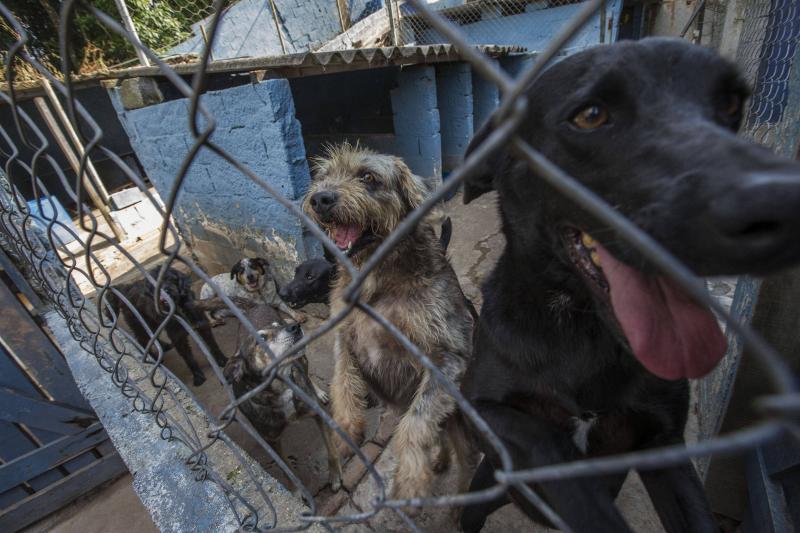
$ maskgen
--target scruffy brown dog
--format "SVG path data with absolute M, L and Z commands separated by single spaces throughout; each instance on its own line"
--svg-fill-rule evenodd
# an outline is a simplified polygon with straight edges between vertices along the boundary
M 363 437 L 368 393 L 402 415 L 393 441 L 397 462 L 392 484 L 392 497 L 402 499 L 424 496 L 429 493 L 435 467 L 431 451 L 438 446 L 441 450 L 436 467 L 446 468 L 450 455 L 447 440 L 454 446 L 463 473 L 468 477 L 467 456 L 453 398 L 401 344 L 394 336 L 361 311 L 355 310 L 337 326 L 335 348 L 336 361 L 331 390 L 333 417 L 357 444 Z M 433 360 L 445 375 L 456 384 L 460 381 L 471 351 L 472 319 L 459 283 L 430 222 L 422 221 L 368 277 L 362 288 L 361 299 L 382 314 Z M 421 179 L 413 174 L 401 159 L 345 143 L 328 149 L 325 156 L 315 161 L 314 180 L 304 202 L 304 208 L 346 253 L 357 267 L 362 265 L 381 241 L 393 231 L 405 216 L 422 203 L 427 189 Z M 330 298 L 332 317 L 343 307 L 343 291 L 351 281 L 346 269 L 340 266 Z M 349 448 L 340 441 L 340 451 L 345 455 Z

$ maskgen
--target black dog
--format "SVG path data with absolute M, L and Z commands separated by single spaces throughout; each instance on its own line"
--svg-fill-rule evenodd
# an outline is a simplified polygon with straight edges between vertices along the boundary
M 497 191 L 507 247 L 483 289 L 484 303 L 475 337 L 473 358 L 461 389 L 509 450 L 515 470 L 683 442 L 689 395 L 687 378 L 698 378 L 711 371 L 725 352 L 725 342 L 713 314 L 695 301 L 606 226 L 540 180 L 510 143 L 494 152 L 479 171 L 467 178 L 465 203 L 492 189 Z M 800 259 L 800 167 L 736 136 L 747 91 L 733 66 L 705 48 L 670 39 L 648 39 L 594 48 L 569 57 L 544 72 L 527 91 L 528 109 L 519 136 L 639 225 L 699 275 L 761 274 L 791 265 Z M 533 486 L 574 531 L 616 532 L 629 530 L 613 502 L 626 476 L 622 474 L 543 482 Z M 716 530 L 700 481 L 690 463 L 638 472 L 667 531 L 707 532 Z M 473 479 L 470 491 L 491 487 L 500 461 L 487 442 L 478 443 L 486 454 Z M 509 501 L 504 498 L 465 508 L 461 525 L 466 533 L 480 530 L 488 514 Z M 511 489 L 507 495 L 537 521 L 545 520 L 522 495 Z M 476 134 L 471 150 L 491 133 L 491 124 Z
M 321 258 L 305 261 L 296 267 L 294 279 L 279 290 L 279 297 L 292 308 L 296 309 L 311 303 L 328 303 L 332 280 L 336 270 L 336 264 Z
M 154 303 L 154 287 L 147 279 L 140 279 L 131 283 L 115 286 L 139 312 L 151 330 L 155 331 L 164 319 L 169 309 L 169 300 L 175 303 L 176 313 L 184 319 L 197 330 L 219 365 L 223 367 L 227 359 L 216 342 L 211 332 L 211 328 L 205 316 L 205 311 L 213 311 L 226 305 L 217 297 L 201 302 L 196 301 L 191 286 L 191 278 L 187 275 L 169 267 L 165 275 L 160 294 L 161 312 L 156 311 Z M 176 320 L 171 319 L 164 329 L 172 344 L 161 344 L 165 352 L 174 347 L 192 372 L 194 386 L 203 385 L 206 377 L 192 353 L 188 340 L 189 334 Z M 120 300 L 118 296 L 111 291 L 106 291 L 106 300 L 116 312 L 121 314 L 138 343 L 144 348 L 150 338 L 145 328 L 139 321 L 129 307 Z M 156 280 L 161 267 L 157 267 L 149 273 Z M 150 352 L 155 355 L 157 350 L 153 347 Z M 244 303 L 237 299 L 236 304 Z
M 335 262 L 326 254 L 325 259 L 312 259 L 305 261 L 296 267 L 294 279 L 281 289 L 279 293 L 280 298 L 292 308 L 296 309 L 311 303 L 328 303 L 331 285 L 336 271 Z M 440 242 L 443 248 L 447 250 L 452 234 L 452 220 L 448 216 L 441 225 Z

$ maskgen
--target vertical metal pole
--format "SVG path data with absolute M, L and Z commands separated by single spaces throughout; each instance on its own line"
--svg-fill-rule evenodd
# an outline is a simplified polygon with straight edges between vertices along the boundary
M 140 42 L 136 29 L 131 18 L 124 0 L 115 0 L 116 5 L 126 29 L 135 39 L 135 41 Z M 144 66 L 150 66 L 151 64 L 145 52 L 136 46 L 135 50 L 140 63 Z
M 201 35 L 206 47 L 208 48 L 209 46 L 209 40 L 204 26 L 202 24 L 198 27 L 200 28 Z M 214 61 L 213 54 L 213 50 L 209 49 L 209 57 L 210 61 Z
M 342 32 L 346 32 L 351 25 L 350 13 L 348 7 L 347 0 L 336 0 L 337 8 L 339 16 Z
M 394 0 L 387 0 L 386 7 L 387 7 L 389 20 L 391 38 L 391 42 L 393 46 L 398 46 L 398 37 L 395 18 L 394 11 L 392 7 L 394 3 Z
M 50 110 L 44 97 L 34 97 L 34 103 L 60 148 L 64 154 L 70 165 L 82 181 L 87 192 L 92 202 L 99 211 L 108 224 L 110 228 L 119 242 L 123 242 L 126 234 L 121 230 L 112 217 L 107 205 L 104 204 L 97 191 L 90 180 L 85 167 L 83 175 L 80 175 L 80 162 L 70 145 L 68 140 L 59 127 L 57 120 Z M 87 255 L 87 262 L 90 260 Z
M 280 42 L 283 54 L 287 54 L 287 51 L 283 35 L 281 29 L 277 9 L 275 5 L 274 0 L 269 0 L 275 26 Z
M 42 78 L 40 82 L 52 107 L 55 111 L 63 127 L 66 131 L 79 157 L 83 157 L 85 153 L 85 149 L 76 131 L 73 127 L 64 109 L 47 79 Z M 87 158 L 86 170 L 92 179 L 101 199 L 106 205 L 110 204 L 109 194 L 101 180 L 91 160 Z

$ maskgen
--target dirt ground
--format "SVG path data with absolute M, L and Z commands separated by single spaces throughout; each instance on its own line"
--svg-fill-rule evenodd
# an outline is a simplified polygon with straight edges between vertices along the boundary
M 453 221 L 453 235 L 449 255 L 467 296 L 480 306 L 480 285 L 495 263 L 504 245 L 494 195 L 487 195 L 467 206 L 463 206 L 459 196 L 450 201 L 447 210 Z M 134 495 L 130 483 L 130 476 L 125 476 L 103 490 L 85 498 L 31 527 L 28 531 L 51 531 L 60 533 L 106 531 L 147 532 L 155 530 L 147 512 Z M 324 448 L 315 424 L 309 419 L 290 427 L 283 436 L 283 446 L 301 480 L 315 493 L 327 483 L 327 465 Z M 658 532 L 661 527 L 636 477 L 632 476 L 626 484 L 618 502 L 630 524 L 636 531 Z M 332 337 L 328 334 L 310 346 L 308 354 L 312 379 L 327 389 L 333 368 Z M 491 517 L 484 531 L 491 533 L 519 531 L 547 531 L 533 525 L 512 506 L 506 506 Z M 222 387 L 213 378 L 206 362 L 207 382 L 194 390 L 200 401 L 213 413 L 219 414 L 227 403 Z M 373 482 L 366 476 L 360 485 L 350 492 L 351 497 L 341 512 L 368 510 L 371 500 L 377 493 Z M 430 509 L 422 513 L 417 522 L 427 531 L 454 531 L 450 515 L 446 509 Z M 270 467 L 264 451 L 236 425 L 230 428 L 231 436 L 278 478 L 283 479 L 274 466 Z M 226 324 L 213 330 L 218 341 L 225 353 L 232 354 L 235 349 L 238 324 L 230 318 Z M 350 526 L 347 531 L 387 531 L 403 529 L 389 513 L 383 512 L 368 525 Z M 166 365 L 188 384 L 191 376 L 183 361 L 172 351 L 166 357 Z M 453 476 L 452 472 L 437 483 L 435 491 L 440 494 L 453 492 Z M 392 469 L 391 451 L 385 450 L 376 463 L 379 471 L 386 473 Z M 371 409 L 368 437 L 375 432 L 379 413 L 377 409 Z M 308 332 L 321 322 L 312 317 L 303 327 Z

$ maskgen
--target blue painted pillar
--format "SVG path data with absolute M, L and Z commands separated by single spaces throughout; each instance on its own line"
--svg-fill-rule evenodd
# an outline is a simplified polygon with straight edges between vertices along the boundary
M 500 95 L 499 90 L 495 84 L 485 79 L 477 72 L 473 70 L 472 77 L 473 107 L 473 118 L 474 130 L 477 132 L 486 121 L 494 110 L 498 107 L 500 100 Z
M 268 256 L 280 281 L 291 279 L 294 265 L 306 258 L 302 227 L 298 219 L 260 186 L 208 149 L 202 149 L 191 165 L 178 197 L 174 217 L 201 264 L 210 273 L 224 272 L 244 254 Z M 299 205 L 311 181 L 299 122 L 295 118 L 294 104 L 287 80 L 270 80 L 259 84 L 249 84 L 204 94 L 201 101 L 214 117 L 217 128 L 210 139 L 270 184 L 283 196 Z M 134 110 L 125 110 L 115 89 L 112 96 L 121 121 L 128 132 L 131 144 L 148 176 L 163 200 L 167 200 L 181 165 L 194 141 L 188 128 L 188 99 L 178 99 Z
M 473 97 L 472 74 L 470 65 L 465 63 L 450 63 L 437 66 L 436 71 L 436 78 L 437 98 L 441 123 L 442 167 L 445 174 L 453 170 L 457 165 L 463 161 L 463 155 L 474 132 L 473 117 Z
M 395 144 L 395 153 L 401 155 L 412 171 L 433 184 L 440 182 L 442 174 L 442 147 L 440 131 L 440 118 L 437 106 L 436 79 L 435 70 L 433 66 L 414 66 L 400 70 L 397 79 L 398 86 L 391 91 L 391 101 L 394 114 Z

